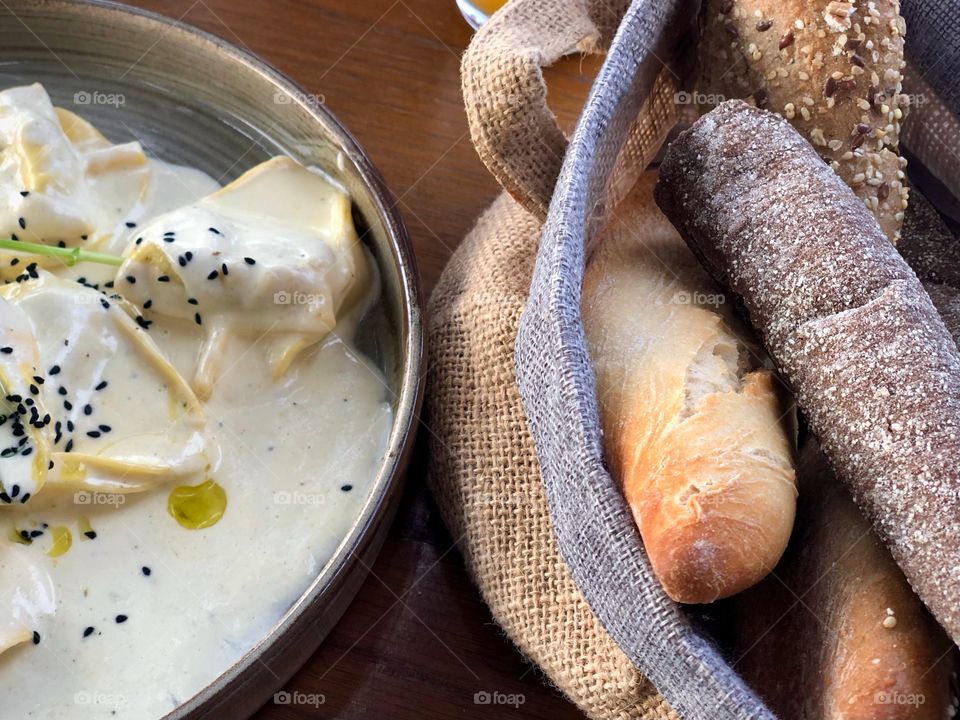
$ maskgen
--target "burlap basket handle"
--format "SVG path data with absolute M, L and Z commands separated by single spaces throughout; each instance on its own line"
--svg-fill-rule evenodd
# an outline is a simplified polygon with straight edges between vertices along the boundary
M 511 0 L 477 33 L 463 57 L 461 71 L 463 95 L 473 143 L 486 166 L 502 186 L 529 211 L 542 220 L 546 215 L 567 147 L 567 140 L 547 103 L 547 91 L 542 69 L 572 51 L 594 54 L 606 50 L 628 5 L 629 0 Z

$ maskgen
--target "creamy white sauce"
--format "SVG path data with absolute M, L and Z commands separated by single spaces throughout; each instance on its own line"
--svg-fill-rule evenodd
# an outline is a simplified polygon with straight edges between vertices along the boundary
M 357 516 L 382 460 L 393 419 L 387 386 L 377 369 L 351 345 L 355 320 L 377 292 L 375 277 L 364 277 L 364 296 L 350 311 L 325 316 L 325 332 L 309 329 L 312 343 L 301 344 L 278 374 L 274 343 L 260 341 L 264 333 L 231 332 L 220 342 L 216 376 L 203 407 L 202 471 L 143 483 L 132 492 L 107 484 L 98 495 L 83 484 L 103 481 L 94 470 L 83 481 L 62 481 L 55 470 L 29 503 L 0 504 L 0 637 L 21 631 L 23 642 L 0 654 L 0 716 L 7 718 L 158 718 L 187 700 L 235 662 L 274 625 L 328 561 Z M 110 382 L 91 416 L 71 414 L 75 423 L 107 424 L 116 435 L 138 428 L 173 397 L 180 403 L 184 397 L 157 382 L 155 372 L 130 360 L 141 350 L 123 342 L 90 342 L 69 361 L 58 348 L 59 335 L 69 335 L 68 325 L 84 323 L 108 340 L 106 320 L 67 309 L 59 316 L 49 298 L 22 302 L 36 330 L 44 384 L 40 394 L 52 408 L 63 399 L 56 389 L 60 383 L 86 389 L 87 398 L 102 394 L 92 389 L 103 377 Z M 197 171 L 148 161 L 148 182 L 134 203 L 124 206 L 123 172 L 95 188 L 101 205 L 122 208 L 121 212 L 95 215 L 90 234 L 101 251 L 122 253 L 152 218 L 201 200 L 217 183 Z M 151 312 L 138 308 L 151 323 L 146 335 L 184 379 L 193 378 L 208 329 L 177 313 Z M 201 530 L 186 530 L 168 513 L 168 495 L 175 485 L 196 485 L 210 477 L 226 490 L 227 510 L 216 524 Z M 71 268 L 47 264 L 51 274 L 101 285 L 112 279 L 115 268 L 84 263 Z M 48 557 L 57 527 L 68 528 L 73 545 L 60 557 Z M 9 540 L 11 530 L 40 533 L 28 547 Z M 183 449 L 190 443 L 162 428 L 156 436 Z M 0 170 L 0 197 L 15 192 Z M 53 377 L 46 373 L 57 361 L 65 366 Z M 262 218 L 249 219 L 242 227 L 260 227 Z M 57 405 L 54 419 L 70 414 Z M 98 449 L 105 440 L 82 440 Z M 0 92 L 0 140 L 4 97 Z M 95 540 L 84 537 L 84 529 L 95 531 Z M 92 289 L 75 297 L 97 297 Z M 10 270 L 8 253 L 0 261 Z

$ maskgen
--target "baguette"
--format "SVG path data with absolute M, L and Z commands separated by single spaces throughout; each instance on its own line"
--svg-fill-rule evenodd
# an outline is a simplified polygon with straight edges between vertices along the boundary
M 728 101 L 703 117 L 673 143 L 666 154 L 656 192 L 657 202 L 714 277 L 722 279 L 742 301 L 776 365 L 787 380 L 829 460 L 902 569 L 915 591 L 954 640 L 960 638 L 960 489 L 960 353 L 913 271 L 888 241 L 861 202 L 794 129 L 781 118 L 738 101 Z
M 951 682 L 957 659 L 951 643 L 912 591 L 890 555 L 833 474 L 813 440 L 803 447 L 797 464 L 801 492 L 795 533 L 776 575 L 735 599 L 737 669 L 781 720 L 945 720 L 954 703 Z
M 959 659 L 948 638 L 930 617 L 890 555 L 838 481 L 814 441 L 808 441 L 798 456 L 798 482 L 801 490 L 795 531 L 774 578 L 770 578 L 734 599 L 736 667 L 782 720 L 821 720 L 826 717 L 868 720 L 941 720 L 949 716 L 955 702 L 950 682 Z M 899 249 L 928 288 L 955 342 L 960 342 L 960 316 L 944 316 L 936 297 L 948 302 L 958 293 L 948 286 L 934 284 L 957 274 L 953 254 L 957 244 L 933 207 L 915 190 L 905 217 Z
M 902 92 L 905 26 L 897 0 L 845 1 L 822 0 L 705 0 L 701 15 L 701 90 L 710 95 L 731 98 L 749 98 L 753 104 L 783 115 L 808 140 L 872 212 L 887 237 L 896 244 L 909 193 L 902 172 L 906 162 L 898 152 L 900 123 L 909 102 Z
M 719 288 L 715 286 L 652 201 L 656 173 L 646 173 L 614 220 L 617 231 L 602 237 L 585 273 L 582 300 L 582 317 L 596 382 L 606 459 L 630 505 L 654 571 L 669 596 L 680 603 L 703 603 L 729 596 L 761 580 L 777 562 L 790 536 L 796 499 L 789 430 L 790 411 L 785 407 L 776 380 L 770 370 L 750 368 L 752 357 Z

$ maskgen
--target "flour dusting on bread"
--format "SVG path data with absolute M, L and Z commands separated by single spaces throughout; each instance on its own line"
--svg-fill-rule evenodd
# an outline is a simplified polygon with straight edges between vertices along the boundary
M 960 354 L 918 278 L 884 236 L 865 207 L 783 118 L 732 100 L 708 114 L 673 143 L 662 166 L 656 200 L 715 277 L 723 279 L 740 298 L 782 374 L 788 380 L 826 454 L 924 602 L 955 640 L 960 636 L 960 436 Z

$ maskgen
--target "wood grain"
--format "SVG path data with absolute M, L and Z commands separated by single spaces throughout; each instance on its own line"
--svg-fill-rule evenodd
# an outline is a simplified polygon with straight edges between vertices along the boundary
M 134 4 L 198 26 L 262 57 L 301 84 L 307 92 L 323 94 L 326 104 L 359 140 L 396 194 L 415 247 L 426 293 L 433 288 L 449 256 L 499 190 L 471 146 L 459 88 L 459 61 L 472 33 L 450 0 L 138 0 Z M 269 704 L 257 714 L 258 720 L 300 720 L 306 718 L 366 718 L 417 719 L 529 717 L 556 720 L 582 717 L 578 710 L 544 682 L 536 668 L 525 662 L 493 622 L 440 521 L 425 486 L 422 442 L 410 471 L 404 501 L 385 548 L 355 602 L 322 647 L 286 687 L 286 691 L 325 696 L 321 706 Z M 595 59 L 571 58 L 547 72 L 551 103 L 566 130 L 571 128 L 597 66 Z M 485 691 L 524 696 L 520 708 L 474 704 L 475 693 Z M 150 52 L 164 52 L 162 38 Z

